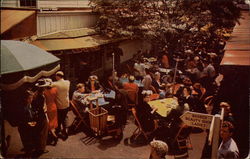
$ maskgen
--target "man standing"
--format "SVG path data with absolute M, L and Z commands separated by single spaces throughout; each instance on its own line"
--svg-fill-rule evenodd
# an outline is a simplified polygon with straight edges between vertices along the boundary
M 56 130 L 56 132 L 60 137 L 60 134 L 63 138 L 67 139 L 66 120 L 69 107 L 69 97 L 70 81 L 66 80 L 64 80 L 64 74 L 62 71 L 58 71 L 56 74 L 56 79 L 57 81 L 53 83 L 53 86 L 57 88 L 56 101 L 58 116 L 58 126 Z M 62 130 L 61 132 L 61 125 L 63 129 Z
M 218 158 L 221 159 L 234 159 L 239 158 L 239 151 L 237 146 L 235 142 L 232 138 L 234 128 L 233 124 L 227 121 L 224 121 L 221 128 L 220 133 L 220 135 L 222 139 L 222 141 L 219 147 L 218 152 Z

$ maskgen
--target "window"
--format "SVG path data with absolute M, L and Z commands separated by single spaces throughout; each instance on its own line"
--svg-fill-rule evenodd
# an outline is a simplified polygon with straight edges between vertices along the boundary
M 36 1 L 38 0 L 20 0 L 20 6 L 23 7 L 36 7 Z

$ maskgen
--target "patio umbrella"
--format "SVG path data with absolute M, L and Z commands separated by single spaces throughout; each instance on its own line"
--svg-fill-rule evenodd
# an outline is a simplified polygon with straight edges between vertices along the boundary
M 33 45 L 24 42 L 9 40 L 1 40 L 1 75 L 0 88 L 3 90 L 13 90 L 19 87 L 23 84 L 27 82 L 32 83 L 36 81 L 39 78 L 43 76 L 49 76 L 53 74 L 60 69 L 59 63 L 60 59 L 49 53 Z

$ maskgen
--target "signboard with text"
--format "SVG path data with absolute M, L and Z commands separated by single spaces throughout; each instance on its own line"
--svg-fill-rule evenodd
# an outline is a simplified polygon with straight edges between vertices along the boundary
M 196 127 L 204 129 L 210 129 L 210 127 L 213 117 L 213 115 L 206 114 L 194 112 L 186 111 L 188 112 L 186 112 L 180 117 L 185 124 L 189 126 Z

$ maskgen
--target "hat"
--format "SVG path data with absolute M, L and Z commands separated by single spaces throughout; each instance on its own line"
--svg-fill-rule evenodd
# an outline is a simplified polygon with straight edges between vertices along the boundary
M 99 78 L 95 75 L 93 75 L 88 78 L 91 80 L 97 80 Z
M 40 87 L 48 87 L 52 85 L 52 80 L 48 78 L 43 78 L 45 79 L 39 79 L 35 85 L 35 86 Z
M 55 74 L 59 76 L 64 76 L 64 73 L 61 71 L 59 71 Z

